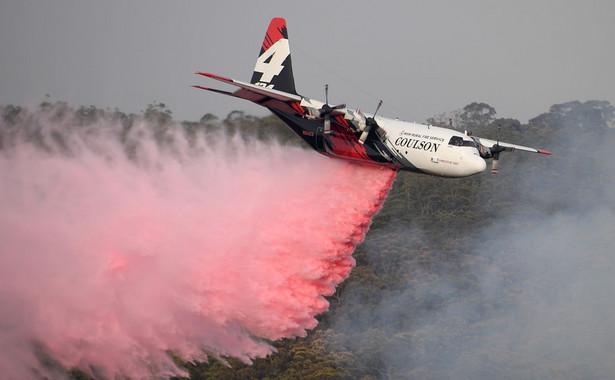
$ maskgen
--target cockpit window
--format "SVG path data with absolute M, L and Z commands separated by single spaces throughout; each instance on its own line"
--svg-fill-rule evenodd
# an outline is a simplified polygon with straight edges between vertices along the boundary
M 449 142 L 449 145 L 456 146 L 465 146 L 476 147 L 475 141 L 471 140 L 465 140 L 461 137 L 457 136 L 452 136 Z

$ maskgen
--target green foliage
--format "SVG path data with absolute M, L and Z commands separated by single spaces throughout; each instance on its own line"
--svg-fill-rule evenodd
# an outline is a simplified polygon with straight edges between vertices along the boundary
M 496 113 L 495 109 L 487 104 L 483 103 L 474 102 L 464 107 L 460 116 L 460 119 L 464 128 L 470 125 L 476 125 L 480 126 L 489 124 L 494 120 Z
M 163 103 L 157 103 L 155 102 L 151 104 L 148 104 L 147 109 L 143 113 L 144 118 L 149 121 L 158 126 L 162 126 L 172 121 L 172 111 Z
M 517 296 L 514 274 L 506 272 L 493 274 L 497 281 L 513 284 L 503 293 L 481 299 L 475 268 L 487 268 L 492 258 L 490 252 L 482 252 L 476 247 L 484 245 L 485 235 L 498 221 L 507 220 L 509 224 L 528 231 L 537 226 L 535 220 L 524 217 L 530 214 L 550 215 L 590 204 L 591 200 L 612 191 L 613 176 L 597 176 L 594 169 L 603 163 L 604 147 L 612 146 L 615 132 L 615 108 L 606 101 L 574 101 L 554 106 L 525 125 L 514 119 L 498 119 L 494 108 L 484 103 L 471 103 L 455 115 L 461 126 L 480 136 L 553 150 L 554 157 L 539 157 L 524 153 L 504 153 L 498 176 L 485 173 L 465 179 L 445 179 L 400 172 L 381 211 L 374 220 L 367 238 L 354 254 L 357 264 L 350 276 L 329 299 L 331 310 L 318 316 L 320 324 L 304 339 L 285 339 L 271 343 L 278 352 L 269 357 L 257 359 L 250 365 L 233 358 L 213 359 L 204 363 L 185 362 L 176 357 L 177 363 L 188 371 L 191 379 L 311 379 L 456 378 L 450 366 L 440 364 L 428 353 L 439 352 L 470 366 L 479 360 L 488 360 L 494 355 L 484 348 L 480 358 L 467 353 L 451 352 L 452 342 L 462 338 L 471 343 L 479 340 L 476 330 L 485 325 L 497 327 L 508 322 L 493 316 Z M 44 149 L 63 150 L 62 135 L 59 131 L 50 141 L 36 126 L 38 117 L 61 120 L 73 114 L 82 128 L 95 125 L 100 118 L 122 124 L 124 132 L 120 138 L 129 156 L 139 148 L 128 136 L 141 117 L 151 122 L 157 143 L 163 146 L 174 146 L 173 136 L 178 127 L 194 143 L 199 139 L 215 142 L 215 136 L 222 133 L 247 139 L 305 146 L 302 142 L 274 116 L 259 118 L 235 110 L 222 120 L 208 113 L 197 122 L 173 123 L 172 112 L 162 103 L 151 103 L 142 115 L 126 115 L 117 110 L 103 110 L 90 106 L 73 110 L 66 104 L 44 102 L 35 112 L 11 105 L 0 107 L 0 150 L 10 149 L 17 135 L 23 135 Z M 471 329 L 464 329 L 461 324 L 433 319 L 434 311 L 441 310 L 461 296 L 476 309 Z M 532 359 L 518 355 L 510 358 L 509 367 L 481 374 L 493 378 L 522 362 L 532 369 L 526 377 L 543 378 L 541 369 L 533 367 Z M 18 131 L 12 128 L 23 119 L 31 119 L 32 129 Z M 74 368 L 66 375 L 77 380 L 89 377 Z M 59 372 L 58 364 L 45 355 L 39 354 L 42 361 Z M 397 308 L 388 314 L 375 312 L 384 304 Z M 443 114 L 433 123 L 448 124 L 448 115 Z M 426 328 L 440 334 L 424 334 Z M 497 236 L 491 242 L 497 250 Z
M 615 127 L 615 108 L 609 102 L 605 101 L 592 100 L 582 103 L 578 101 L 573 101 L 551 106 L 549 112 L 540 115 L 534 118 L 529 121 L 530 125 L 539 125 L 555 129 L 574 129 L 577 131 L 582 130 L 587 128 L 592 130 L 599 129 L 603 129 Z
M 0 106 L 0 150 L 12 147 L 18 139 L 25 140 L 46 151 L 63 153 L 68 155 L 72 154 L 65 139 L 70 131 L 78 129 L 86 133 L 92 129 L 100 130 L 111 125 L 119 125 L 123 131 L 118 136 L 129 158 L 135 158 L 140 146 L 139 136 L 145 133 L 151 133 L 160 148 L 172 151 L 177 149 L 177 133 L 183 133 L 191 147 L 195 147 L 199 141 L 215 144 L 221 136 L 239 136 L 246 141 L 258 140 L 306 147 L 304 143 L 278 119 L 272 115 L 262 118 L 246 115 L 241 111 L 232 111 L 222 122 L 212 113 L 205 114 L 198 122 L 186 121 L 180 123 L 173 120 L 172 112 L 164 103 L 152 102 L 140 115 L 126 114 L 118 110 L 102 109 L 92 106 L 84 106 L 74 109 L 64 102 L 51 102 L 47 99 L 34 110 L 12 105 Z M 149 130 L 142 130 L 144 120 Z M 54 122 L 48 125 L 47 120 Z
M 220 379 L 277 379 L 294 380 L 311 379 L 315 380 L 326 379 L 333 380 L 342 378 L 342 372 L 338 367 L 336 360 L 324 350 L 323 341 L 316 338 L 286 339 L 272 343 L 278 353 L 266 358 L 255 359 L 252 364 L 246 364 L 234 358 L 225 358 L 221 360 L 212 359 L 203 363 L 192 363 L 179 361 L 178 364 L 189 372 L 191 379 L 199 380 Z

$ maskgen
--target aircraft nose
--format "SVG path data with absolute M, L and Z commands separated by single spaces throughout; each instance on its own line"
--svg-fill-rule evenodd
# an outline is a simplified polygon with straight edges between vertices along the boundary
M 475 155 L 473 155 L 471 160 L 471 165 L 473 170 L 477 173 L 483 172 L 486 168 L 487 165 L 485 160 L 479 156 Z

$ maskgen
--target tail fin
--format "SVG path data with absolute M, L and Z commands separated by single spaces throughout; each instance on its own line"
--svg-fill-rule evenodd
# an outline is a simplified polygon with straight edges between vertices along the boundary
M 290 52 L 286 22 L 284 18 L 274 18 L 270 23 L 261 48 L 250 83 L 292 94 L 297 94 L 295 88 Z

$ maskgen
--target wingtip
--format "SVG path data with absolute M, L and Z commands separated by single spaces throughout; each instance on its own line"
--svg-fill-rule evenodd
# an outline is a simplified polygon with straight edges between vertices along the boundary
M 537 150 L 538 152 L 539 153 L 547 155 L 552 155 L 552 153 L 548 151 L 542 150 L 537 149 L 539 150 Z

